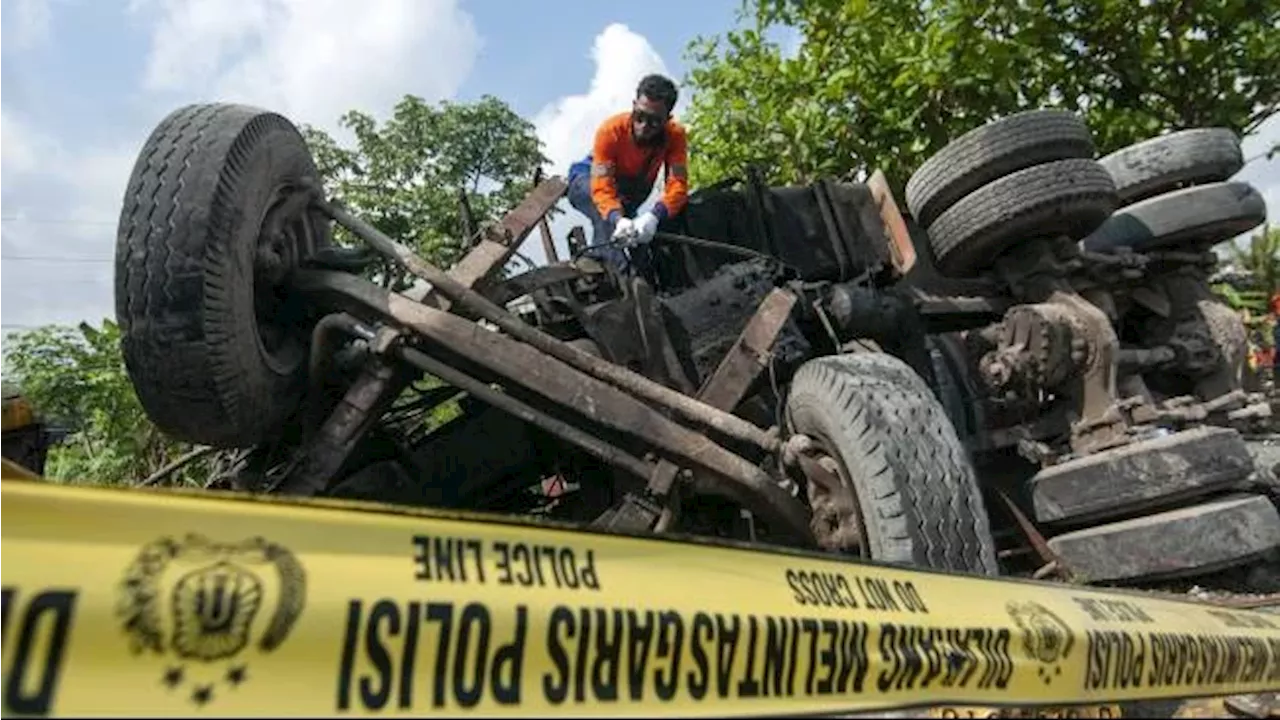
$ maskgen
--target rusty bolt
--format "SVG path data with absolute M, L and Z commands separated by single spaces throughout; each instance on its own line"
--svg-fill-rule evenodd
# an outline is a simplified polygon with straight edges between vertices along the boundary
M 794 434 L 789 437 L 782 447 L 782 459 L 784 464 L 788 466 L 794 466 L 798 464 L 800 455 L 811 452 L 814 448 L 812 438 L 803 434 Z

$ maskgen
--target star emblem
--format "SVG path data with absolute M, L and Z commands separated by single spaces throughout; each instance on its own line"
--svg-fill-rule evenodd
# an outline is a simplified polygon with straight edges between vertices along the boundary
M 182 683 L 184 676 L 183 667 L 169 667 L 164 674 L 162 682 L 171 690 L 175 688 Z
M 240 684 L 245 681 L 247 674 L 247 668 L 243 665 L 238 665 L 229 669 L 226 674 L 226 680 L 229 685 L 236 687 Z
M 213 689 L 212 685 L 201 685 L 192 694 L 192 700 L 198 705 L 202 706 L 210 702 L 213 696 Z

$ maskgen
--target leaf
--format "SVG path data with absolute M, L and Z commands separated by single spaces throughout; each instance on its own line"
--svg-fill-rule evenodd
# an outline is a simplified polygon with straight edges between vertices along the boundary
M 464 228 L 459 192 L 465 192 L 478 222 L 494 221 L 515 205 L 531 187 L 534 171 L 548 162 L 533 126 L 499 99 L 488 95 L 469 103 L 444 101 L 434 105 L 408 94 L 397 103 L 390 118 L 381 124 L 362 112 L 352 110 L 342 116 L 342 123 L 354 131 L 356 147 L 344 148 L 322 131 L 308 128 L 305 134 L 329 193 L 352 208 L 389 236 L 409 243 L 429 261 L 447 268 L 471 245 Z
M 974 0 L 789 0 L 744 0 L 744 16 L 754 23 L 746 33 L 741 26 L 691 45 L 691 67 L 685 80 L 693 95 L 689 117 L 697 129 L 698 144 L 691 156 L 694 186 L 735 175 L 770 142 L 768 134 L 788 126 L 787 162 L 801 175 L 821 170 L 843 176 L 857 170 L 865 158 L 873 158 L 894 184 L 902 185 L 917 166 L 949 140 L 992 118 L 1036 107 L 1083 108 L 1101 155 L 1175 127 L 1220 125 L 1244 131 L 1280 108 L 1280 41 L 1280 3 L 1197 2 L 993 3 Z M 796 106 L 813 99 L 832 117 L 848 116 L 847 107 L 858 107 L 858 118 L 839 131 L 810 113 L 800 122 Z M 760 38 L 785 27 L 803 38 L 798 53 L 787 60 Z M 726 107 L 740 103 L 753 109 L 748 113 L 726 113 Z

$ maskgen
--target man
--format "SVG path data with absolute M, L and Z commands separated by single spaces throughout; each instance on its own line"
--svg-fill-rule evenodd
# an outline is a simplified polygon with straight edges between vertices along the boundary
M 1273 341 L 1272 350 L 1273 350 L 1272 363 L 1273 384 L 1280 388 L 1280 292 L 1275 292 L 1270 299 Z
M 687 201 L 687 142 L 685 128 L 670 117 L 678 96 L 674 83 L 667 77 L 654 74 L 643 77 L 639 84 L 631 111 L 617 114 L 605 120 L 597 129 L 591 154 L 571 167 L 568 175 L 570 204 L 592 221 L 594 237 L 589 245 L 597 246 L 612 242 L 616 246 L 595 248 L 590 253 L 625 273 L 630 264 L 622 248 L 645 244 L 652 240 L 660 221 L 682 211 Z M 637 216 L 638 207 L 649 197 L 660 168 L 666 167 L 666 180 L 661 198 L 651 209 Z

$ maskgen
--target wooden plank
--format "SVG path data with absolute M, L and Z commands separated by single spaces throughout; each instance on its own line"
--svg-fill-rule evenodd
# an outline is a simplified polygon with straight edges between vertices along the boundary
M 766 359 L 798 299 L 790 292 L 775 287 L 764 299 L 757 310 L 723 360 L 698 394 L 699 399 L 709 405 L 730 412 L 741 402 L 746 392 L 767 366 Z
M 903 217 L 887 181 L 882 171 L 876 170 L 867 181 L 867 185 L 877 206 L 889 247 L 891 261 L 899 277 L 905 276 L 916 263 L 916 251 Z
M 505 215 L 499 223 L 486 227 L 485 237 L 447 272 L 466 287 L 474 289 L 493 273 L 504 265 L 551 208 L 561 199 L 567 190 L 567 182 L 559 176 L 553 176 L 539 183 L 518 206 Z M 439 294 L 430 292 L 430 288 L 415 288 L 405 293 L 409 299 L 446 310 L 451 303 Z
M 555 247 L 554 240 L 548 221 L 544 215 L 538 222 L 545 255 L 548 263 L 554 263 L 559 262 L 558 253 Z
M 561 177 L 556 176 L 543 181 L 515 208 L 496 225 L 487 227 L 484 240 L 456 265 L 450 272 L 453 277 L 469 287 L 474 287 L 505 264 L 547 213 L 560 199 L 567 190 L 567 184 Z

